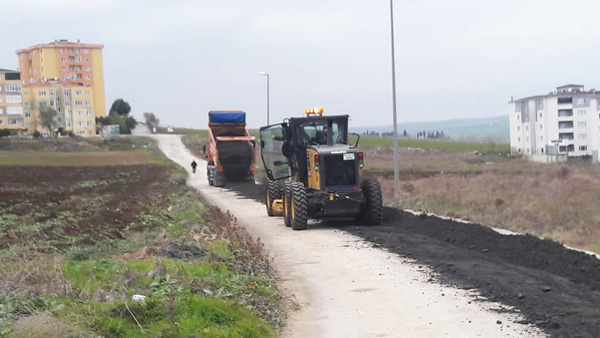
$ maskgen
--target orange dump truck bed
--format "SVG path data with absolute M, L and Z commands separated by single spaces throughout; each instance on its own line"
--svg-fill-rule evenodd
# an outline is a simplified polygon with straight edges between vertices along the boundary
M 209 121 L 208 136 L 209 140 L 208 153 L 208 176 L 209 184 L 219 186 L 224 185 L 225 178 L 238 179 L 250 176 L 254 174 L 255 157 L 254 154 L 256 138 L 249 134 L 246 128 L 245 117 L 245 113 L 241 111 L 209 111 Z

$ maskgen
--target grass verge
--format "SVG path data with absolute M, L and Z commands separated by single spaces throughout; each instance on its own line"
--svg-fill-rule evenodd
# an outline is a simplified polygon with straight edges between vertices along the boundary
M 185 186 L 185 174 L 171 166 L 143 165 L 116 167 L 85 167 L 52 169 L 31 167 L 5 168 L 5 181 L 17 174 L 25 176 L 15 182 L 0 184 L 0 245 L 0 336 L 11 335 L 18 337 L 46 336 L 167 337 L 273 337 L 282 323 L 279 295 L 261 244 L 250 239 L 244 231 L 236 226 L 232 217 L 198 203 L 197 195 Z

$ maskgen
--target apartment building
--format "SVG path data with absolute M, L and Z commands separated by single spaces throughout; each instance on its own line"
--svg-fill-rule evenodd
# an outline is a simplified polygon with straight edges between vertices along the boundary
M 40 44 L 16 51 L 23 84 L 32 84 L 54 79 L 59 80 L 67 86 L 81 86 L 87 88 L 93 98 L 92 105 L 96 116 L 106 116 L 106 109 L 103 64 L 103 45 L 81 43 L 64 40 L 57 40 L 46 44 Z
M 538 95 L 510 101 L 509 106 L 510 139 L 511 153 L 525 155 L 533 159 L 543 160 L 552 157 L 576 157 L 589 156 L 597 163 L 600 149 L 600 93 L 593 89 L 586 91 L 583 85 L 570 84 L 558 87 L 546 95 Z
M 96 131 L 95 116 L 93 105 L 94 99 L 93 92 L 90 87 L 86 87 L 70 83 L 64 83 L 58 80 L 50 80 L 23 85 L 24 125 L 28 130 L 36 130 L 44 134 L 50 134 L 48 128 L 41 123 L 40 116 L 40 110 L 47 108 L 55 110 L 57 113 L 53 126 L 54 130 L 62 130 L 66 132 L 72 132 L 76 135 L 81 136 L 94 136 Z
M 10 129 L 19 130 L 23 129 L 23 108 L 22 87 L 20 74 L 19 72 L 5 69 L 0 69 L 0 129 Z

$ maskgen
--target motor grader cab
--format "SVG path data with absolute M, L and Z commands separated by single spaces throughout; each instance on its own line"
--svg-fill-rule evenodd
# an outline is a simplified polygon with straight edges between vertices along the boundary
M 323 108 L 310 108 L 306 110 L 307 117 L 286 119 L 283 123 L 260 128 L 261 155 L 268 180 L 266 195 L 267 213 L 271 216 L 283 216 L 285 224 L 296 230 L 306 229 L 309 217 L 313 219 L 334 217 L 353 218 L 372 225 L 380 224 L 383 216 L 382 197 L 379 182 L 362 178 L 363 154 L 357 149 L 358 139 L 354 145 L 348 145 L 348 115 L 322 116 Z

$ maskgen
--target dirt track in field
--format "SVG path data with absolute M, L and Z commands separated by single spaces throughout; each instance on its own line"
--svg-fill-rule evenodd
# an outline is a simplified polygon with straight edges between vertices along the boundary
M 537 326 L 553 337 L 600 337 L 600 260 L 590 255 L 568 249 L 558 243 L 527 235 L 502 235 L 487 227 L 476 224 L 468 224 L 426 216 L 417 216 L 396 209 L 386 208 L 384 225 L 374 227 L 360 226 L 352 221 L 334 221 L 322 222 L 320 226 L 336 227 L 363 238 L 374 245 L 414 260 L 419 264 L 430 267 L 434 272 L 430 280 L 452 285 L 459 288 L 476 290 L 482 297 L 506 305 L 501 311 L 518 312 L 524 316 L 526 322 Z M 264 187 L 249 181 L 241 182 L 228 182 L 226 187 L 243 196 L 264 202 Z

